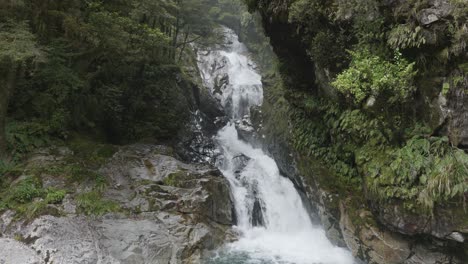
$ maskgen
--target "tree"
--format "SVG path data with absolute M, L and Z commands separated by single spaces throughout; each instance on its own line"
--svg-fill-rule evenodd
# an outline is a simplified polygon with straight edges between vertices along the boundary
M 5 131 L 5 126 L 9 100 L 16 86 L 17 81 L 21 78 L 26 70 L 27 64 L 33 62 L 35 58 L 40 57 L 41 52 L 38 46 L 34 35 L 30 32 L 26 22 L 19 22 L 7 21 L 0 24 L 0 156 L 5 156 L 7 145 Z
M 174 50 L 179 50 L 178 62 L 180 60 L 187 45 L 202 39 L 210 39 L 208 38 L 214 34 L 214 24 L 211 18 L 206 14 L 210 8 L 210 3 L 206 0 L 177 0 L 175 1 L 177 8 L 175 15 L 176 19 L 174 27 L 175 28 L 175 32 L 173 36 L 173 46 Z M 174 59 L 176 59 L 176 54 L 174 54 Z

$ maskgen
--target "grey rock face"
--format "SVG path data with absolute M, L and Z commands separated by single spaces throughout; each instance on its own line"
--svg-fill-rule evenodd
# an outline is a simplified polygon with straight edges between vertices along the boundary
M 372 222 L 364 223 L 365 227 L 355 225 L 352 218 L 345 208 L 345 204 L 341 204 L 340 207 L 341 215 L 340 226 L 343 232 L 344 240 L 355 256 L 357 256 L 365 260 L 369 263 L 395 263 L 393 264 L 402 263 L 411 255 L 410 243 L 400 236 L 378 228 L 372 224 Z M 363 219 L 372 218 L 371 212 L 362 210 L 357 212 L 353 212 L 353 214 L 357 214 Z
M 63 217 L 44 215 L 30 222 L 14 222 L 12 212 L 8 211 L 0 217 L 1 234 L 0 241 L 0 263 L 17 263 L 34 264 L 38 263 L 71 264 L 139 264 L 148 263 L 155 264 L 200 263 L 203 252 L 214 248 L 233 236 L 230 227 L 236 222 L 228 183 L 219 171 L 207 165 L 193 164 L 186 164 L 171 156 L 172 149 L 162 146 L 138 144 L 121 148 L 99 171 L 106 178 L 109 184 L 103 193 L 104 198 L 115 202 L 121 206 L 123 212 L 107 214 L 103 216 L 84 216 L 79 214 L 74 196 L 79 193 L 67 195 L 62 204 L 58 206 Z
M 468 76 L 465 76 L 461 82 L 450 90 L 448 97 L 447 109 L 448 111 L 448 134 L 451 141 L 455 145 L 462 146 L 460 147 L 468 148 L 468 81 Z
M 13 239 L 7 239 L 0 239 L 0 264 L 10 264 L 14 263 L 23 264 L 41 264 L 41 259 L 39 258 L 34 250 L 19 242 Z
M 403 205 L 399 203 L 390 203 L 390 202 L 384 206 L 380 205 L 373 206 L 378 209 L 375 210 L 376 217 L 389 228 L 402 234 L 411 235 L 429 235 L 440 239 L 463 240 L 457 233 L 461 233 L 468 229 L 468 225 L 465 222 L 462 217 L 457 217 L 455 211 L 439 207 L 435 209 L 433 215 L 427 215 L 415 213 L 404 209 Z M 458 214 L 464 214 L 463 208 L 460 208 Z M 457 230 L 461 232 L 453 232 Z
M 210 232 L 209 227 L 201 223 L 193 226 L 180 216 L 164 213 L 153 213 L 145 215 L 139 219 L 121 218 L 117 216 L 109 216 L 102 219 L 91 219 L 84 217 L 66 217 L 60 218 L 49 216 L 45 216 L 38 219 L 21 232 L 26 241 L 32 241 L 27 249 L 38 253 L 33 255 L 43 260 L 47 259 L 55 263 L 79 264 L 84 263 L 123 263 L 127 264 L 148 263 L 179 263 L 187 257 L 198 259 L 201 252 L 196 252 L 192 255 L 184 255 L 186 251 L 193 247 L 203 248 L 210 239 Z
M 440 245 L 436 245 L 435 243 L 405 236 L 398 232 L 394 232 L 377 224 L 371 212 L 365 209 L 346 208 L 350 205 L 343 201 L 340 205 L 340 227 L 347 245 L 352 250 L 353 254 L 366 261 L 366 263 L 385 264 L 393 263 L 398 264 L 434 264 L 438 263 L 457 264 L 464 263 L 462 259 L 456 257 L 441 250 L 443 242 L 439 240 Z M 459 233 L 451 233 L 452 239 L 460 241 L 463 236 Z
M 446 17 L 450 15 L 453 7 L 451 5 L 447 0 L 432 0 L 434 1 L 430 1 L 432 6 L 431 8 L 427 8 L 420 11 L 418 18 L 419 22 L 423 25 L 428 25 L 438 21 L 441 19 Z

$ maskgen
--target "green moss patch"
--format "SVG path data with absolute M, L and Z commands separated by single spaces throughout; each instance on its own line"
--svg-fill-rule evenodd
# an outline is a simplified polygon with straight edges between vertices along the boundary
M 107 213 L 118 212 L 122 209 L 116 202 L 104 199 L 101 192 L 95 190 L 80 194 L 76 197 L 76 201 L 78 206 L 79 212 L 80 212 L 86 215 L 90 215 L 101 216 Z
M 31 219 L 44 214 L 56 214 L 59 212 L 55 209 L 51 209 L 50 205 L 56 204 L 60 204 L 66 195 L 66 191 L 52 188 L 43 189 L 40 178 L 34 177 L 27 177 L 12 185 L 7 189 L 3 190 L 0 197 L 0 212 L 9 209 L 13 210 L 17 212 L 17 218 L 22 218 Z

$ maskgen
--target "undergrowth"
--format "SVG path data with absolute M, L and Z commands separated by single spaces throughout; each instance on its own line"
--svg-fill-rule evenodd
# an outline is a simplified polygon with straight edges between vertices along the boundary
M 62 202 L 66 194 L 67 191 L 53 188 L 43 188 L 42 185 L 41 178 L 30 176 L 12 184 L 9 188 L 4 189 L 1 193 L 0 204 L 0 212 L 10 209 L 17 212 L 16 219 L 23 218 L 30 220 L 43 214 L 54 213 L 54 209 L 49 208 L 49 205 L 58 204 Z

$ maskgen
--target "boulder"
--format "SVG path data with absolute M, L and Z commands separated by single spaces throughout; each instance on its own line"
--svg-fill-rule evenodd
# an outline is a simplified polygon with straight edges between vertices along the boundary
M 377 225 L 373 222 L 372 213 L 363 209 L 352 212 L 348 211 L 346 203 L 341 203 L 340 206 L 341 217 L 340 222 L 340 227 L 343 233 L 344 240 L 354 255 L 359 257 L 368 263 L 372 264 L 376 263 L 377 264 L 383 263 L 388 264 L 394 264 L 403 263 L 410 256 L 412 252 L 410 247 L 410 243 L 401 236 L 397 234 L 386 231 L 377 227 Z
M 447 0 L 433 0 L 429 1 L 432 6 L 429 8 L 423 9 L 419 12 L 418 17 L 419 22 L 423 25 L 429 25 L 440 20 L 441 19 L 446 17 L 450 15 L 452 12 L 453 7 L 452 6 Z

